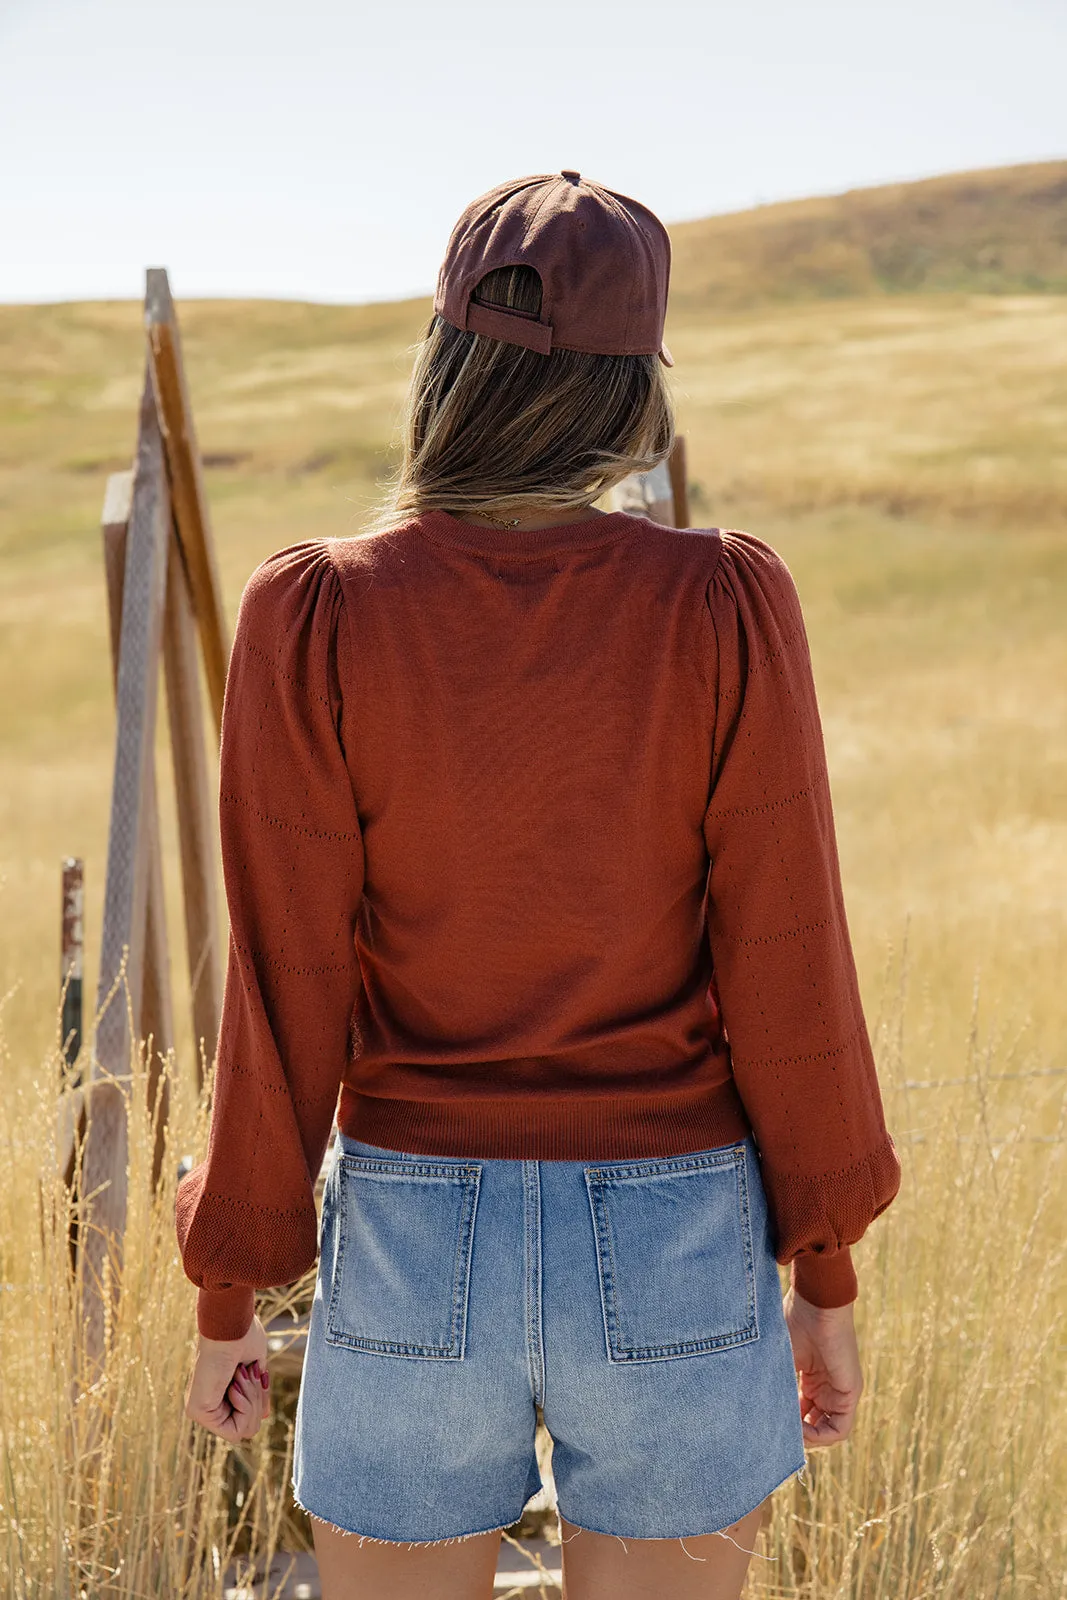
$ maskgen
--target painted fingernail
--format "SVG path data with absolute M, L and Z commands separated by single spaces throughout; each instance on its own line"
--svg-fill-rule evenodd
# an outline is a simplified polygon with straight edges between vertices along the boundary
M 260 1381 L 263 1388 L 266 1389 L 269 1383 L 269 1373 L 264 1369 L 260 1374 Z

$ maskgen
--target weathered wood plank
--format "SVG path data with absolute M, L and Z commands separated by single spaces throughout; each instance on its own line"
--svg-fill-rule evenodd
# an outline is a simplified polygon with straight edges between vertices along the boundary
M 134 1019 L 137 1039 L 152 1040 L 152 1052 L 147 1064 L 147 1091 L 149 1108 L 156 1121 L 152 1182 L 157 1183 L 162 1164 L 170 1089 L 160 1061 L 174 1044 L 173 1016 L 161 852 L 157 785 L 154 757 L 149 762 L 145 816 L 148 881 L 145 915 L 144 969 L 140 1010 Z M 133 472 L 113 474 L 108 480 L 102 521 L 113 685 L 117 704 L 123 603 L 129 520 L 132 508 Z
M 151 375 L 156 396 L 176 524 L 198 626 L 208 689 L 217 731 L 221 732 L 222 708 L 229 648 L 201 465 L 182 358 L 178 326 L 166 270 L 153 267 L 147 271 L 145 313 Z
M 59 1096 L 56 1110 L 55 1141 L 56 1168 L 68 1190 L 72 1188 L 75 1178 L 75 1162 L 77 1147 L 84 1135 L 85 1101 L 86 1090 L 84 1086 L 75 1086 L 70 1093 Z
M 98 1377 L 106 1355 L 107 1330 L 117 1302 L 121 1275 L 127 1203 L 128 1123 L 126 1094 L 121 1084 L 98 1078 L 85 1088 L 86 1127 L 77 1192 L 79 1196 L 77 1264 L 80 1335 L 76 1342 L 77 1378 L 80 1387 L 89 1387 Z
M 163 656 L 177 808 L 197 1079 L 202 1083 L 204 1062 L 211 1063 L 216 1051 L 223 999 L 223 964 L 217 894 L 218 875 L 214 795 L 217 785 L 209 766 L 201 698 L 195 621 L 182 549 L 175 535 L 170 541 L 163 643 Z
M 153 392 L 147 376 L 143 395 L 125 560 L 120 560 L 121 537 L 105 535 L 110 597 L 118 590 L 117 573 L 122 571 L 121 626 L 116 630 L 113 612 L 111 633 L 120 637 L 116 678 L 117 723 L 97 1004 L 98 1017 L 92 1065 L 92 1076 L 127 1079 L 130 1071 L 130 1020 L 121 987 L 111 996 L 125 964 L 125 984 L 135 1029 L 141 1025 L 149 885 L 152 875 L 151 824 L 154 796 L 154 748 L 170 507 Z
M 137 1030 L 141 1018 L 151 857 L 152 771 L 169 519 L 169 499 L 151 383 L 145 373 L 122 594 L 115 750 L 95 1035 L 93 1042 L 80 1189 L 78 1272 L 82 1330 L 83 1376 L 91 1383 L 104 1357 L 110 1305 L 118 1291 L 127 1208 L 127 1096 L 131 1073 L 131 1026 Z
M 617 484 L 612 492 L 612 506 L 616 510 L 647 517 L 662 524 L 683 528 L 689 526 L 689 511 L 685 437 L 678 434 L 668 458 L 647 473 L 632 474 Z
M 494 1586 L 494 1595 L 501 1597 L 528 1590 L 537 1594 L 554 1595 L 562 1590 L 562 1563 L 561 1546 L 542 1538 L 517 1540 L 503 1535 Z

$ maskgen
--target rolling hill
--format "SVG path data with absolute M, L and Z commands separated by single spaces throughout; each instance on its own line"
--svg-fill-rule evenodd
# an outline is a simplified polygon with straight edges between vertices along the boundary
M 676 309 L 754 306 L 760 302 L 933 291 L 1004 293 L 1067 292 L 1067 160 L 948 175 L 918 182 L 855 190 L 836 196 L 781 203 L 677 225 L 671 229 L 674 250 L 673 297 Z

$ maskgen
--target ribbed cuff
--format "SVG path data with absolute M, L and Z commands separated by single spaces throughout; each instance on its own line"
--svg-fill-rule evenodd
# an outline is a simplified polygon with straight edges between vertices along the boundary
M 807 1254 L 792 1258 L 790 1280 L 795 1292 L 808 1302 L 821 1308 L 832 1308 L 852 1303 L 858 1296 L 858 1282 L 849 1245 L 844 1245 L 830 1256 Z
M 198 1289 L 197 1320 L 199 1332 L 206 1338 L 216 1341 L 229 1342 L 242 1339 L 251 1326 L 255 1311 L 254 1290 L 243 1286 L 235 1286 L 231 1288 L 216 1290 Z

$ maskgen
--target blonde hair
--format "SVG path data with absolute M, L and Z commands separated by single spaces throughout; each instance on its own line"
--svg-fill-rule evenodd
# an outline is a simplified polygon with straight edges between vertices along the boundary
M 385 499 L 366 532 L 373 533 L 396 527 L 433 508 L 467 519 L 479 515 L 500 521 L 586 508 L 629 473 L 648 471 L 669 454 L 674 438 L 673 408 L 658 355 L 599 355 L 554 348 L 547 356 L 514 344 L 457 329 L 435 315 L 417 347 L 404 420 L 402 460 Z M 473 296 L 479 303 L 503 306 L 537 319 L 541 304 L 541 280 L 528 266 L 495 269 L 480 282 Z

